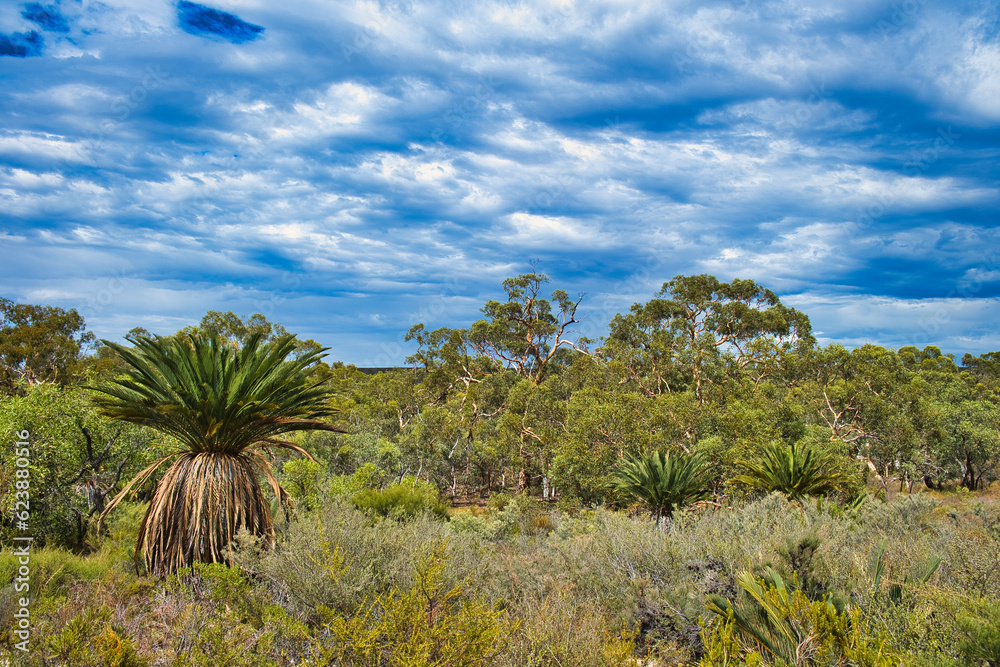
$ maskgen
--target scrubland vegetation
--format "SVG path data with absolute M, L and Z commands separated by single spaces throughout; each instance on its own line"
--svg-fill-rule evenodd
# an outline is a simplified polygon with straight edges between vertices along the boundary
M 709 276 L 677 277 L 653 299 L 613 318 L 601 341 L 570 336 L 585 307 L 560 290 L 543 299 L 544 275 L 528 274 L 504 282 L 506 300 L 486 302 L 483 319 L 464 329 L 414 327 L 412 367 L 373 374 L 315 361 L 318 345 L 285 337 L 284 330 L 263 318 L 211 313 L 197 326 L 160 340 L 134 329 L 127 348 L 93 344 L 76 313 L 4 302 L 0 350 L 6 394 L 0 401 L 0 495 L 12 488 L 13 432 L 30 431 L 32 512 L 27 532 L 12 522 L 13 494 L 4 495 L 0 537 L 32 534 L 32 649 L 26 656 L 13 648 L 16 558 L 0 553 L 0 655 L 26 665 L 147 665 L 1000 665 L 1000 496 L 1000 353 L 955 358 L 937 349 L 817 346 L 807 318 L 752 281 L 720 282 Z M 305 360 L 284 384 L 323 389 L 314 414 L 324 429 L 286 434 L 294 448 L 278 447 L 259 469 L 262 489 L 272 468 L 279 494 L 253 513 L 270 521 L 235 522 L 212 557 L 175 552 L 177 568 L 134 548 L 157 489 L 182 488 L 167 464 L 147 471 L 167 451 L 208 447 L 166 431 L 155 409 L 138 420 L 94 397 L 129 375 L 129 350 L 167 344 L 179 354 L 212 340 L 220 352 L 246 350 L 267 338 L 263 353 Z M 163 526 L 187 526 L 202 514 L 179 507 L 155 510 Z M 167 388 L 151 405 L 173 405 Z M 192 419 L 209 409 L 186 406 Z M 139 474 L 131 493 L 116 497 Z
M 428 512 L 407 518 L 383 519 L 354 506 L 347 495 L 325 495 L 316 507 L 287 523 L 274 550 L 262 550 L 246 535 L 238 541 L 234 567 L 207 564 L 161 580 L 136 575 L 130 554 L 143 508 L 133 504 L 120 513 L 94 553 L 83 556 L 49 546 L 33 555 L 38 594 L 34 615 L 38 641 L 27 664 L 121 665 L 160 664 L 531 665 L 782 664 L 725 617 L 708 611 L 710 596 L 720 596 L 745 609 L 752 603 L 740 584 L 742 573 L 765 578 L 768 567 L 786 583 L 786 598 L 767 588 L 796 642 L 788 664 L 923 665 L 996 664 L 1000 613 L 1000 503 L 997 498 L 927 492 L 868 503 L 851 512 L 834 503 L 811 500 L 799 505 L 776 493 L 729 509 L 705 508 L 680 512 L 669 525 L 658 529 L 649 519 L 606 509 L 563 511 L 520 495 L 493 499 L 488 508 L 456 512 L 449 523 Z M 750 625 L 778 636 L 768 621 L 749 613 Z M 0 557 L 0 576 L 11 579 L 14 559 Z M 5 593 L 0 611 L 9 620 L 11 596 Z

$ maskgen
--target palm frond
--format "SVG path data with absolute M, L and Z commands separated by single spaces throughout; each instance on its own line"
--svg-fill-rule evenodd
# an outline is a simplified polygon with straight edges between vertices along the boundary
M 654 515 L 658 524 L 661 515 L 669 519 L 677 509 L 711 496 L 708 486 L 709 471 L 701 454 L 668 453 L 655 451 L 626 461 L 617 470 L 614 486 L 621 494 L 645 504 Z
M 799 648 L 806 639 L 801 628 L 792 618 L 789 594 L 782 578 L 770 568 L 766 568 L 767 576 L 759 580 L 747 571 L 740 573 L 735 579 L 747 597 L 737 604 L 721 596 L 713 594 L 708 596 L 707 609 L 723 618 L 731 617 L 739 633 L 778 660 L 788 664 L 799 664 L 797 657 Z
M 796 443 L 786 447 L 778 443 L 772 443 L 764 447 L 760 462 L 742 461 L 737 463 L 747 473 L 734 477 L 732 481 L 738 482 L 770 492 L 779 491 L 793 500 L 800 500 L 805 496 L 831 493 L 840 490 L 846 482 L 846 478 L 838 472 L 829 470 L 834 466 L 830 457 L 822 454 L 816 448 Z

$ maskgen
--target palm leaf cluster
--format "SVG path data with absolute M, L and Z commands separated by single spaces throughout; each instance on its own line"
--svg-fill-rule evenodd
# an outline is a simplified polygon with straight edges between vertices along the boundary
M 653 514 L 658 526 L 662 516 L 670 519 L 675 511 L 687 505 L 709 497 L 709 470 L 700 454 L 669 453 L 655 451 L 627 460 L 616 472 L 614 487 L 624 495 L 645 505 Z
M 708 595 L 707 609 L 723 618 L 731 618 L 739 634 L 761 649 L 779 664 L 797 665 L 815 663 L 808 659 L 809 652 L 808 647 L 816 637 L 802 622 L 791 593 L 780 576 L 770 568 L 766 568 L 766 576 L 761 581 L 745 570 L 735 579 L 747 598 L 735 603 L 724 597 L 714 594 Z M 828 599 L 821 604 L 827 605 L 829 614 L 834 617 L 839 613 Z
M 257 476 L 262 473 L 280 500 L 287 498 L 263 453 L 272 448 L 288 448 L 309 457 L 308 453 L 280 436 L 297 430 L 341 430 L 317 419 L 331 414 L 324 389 L 308 381 L 311 366 L 322 357 L 323 350 L 312 350 L 295 359 L 286 359 L 295 348 L 295 337 L 289 336 L 267 343 L 260 334 L 250 336 L 238 350 L 215 336 L 139 337 L 132 348 L 106 342 L 127 364 L 125 375 L 96 389 L 95 402 L 105 416 L 147 426 L 171 437 L 180 446 L 138 474 L 106 508 L 102 519 L 134 488 L 147 482 L 163 464 L 172 463 L 160 481 L 139 532 L 136 555 L 144 551 L 147 570 L 161 576 L 197 562 L 226 562 L 230 540 L 242 528 L 269 540 L 274 536 L 270 505 L 260 487 Z
M 887 635 L 876 620 L 863 614 L 859 608 L 847 609 L 835 603 L 833 596 L 827 595 L 821 600 L 812 600 L 794 584 L 788 585 L 772 568 L 766 568 L 766 575 L 759 579 L 744 570 L 735 579 L 744 595 L 732 601 L 716 594 L 707 595 L 707 609 L 718 616 L 721 623 L 715 626 L 724 639 L 726 627 L 731 628 L 740 656 L 749 665 L 755 652 L 759 658 L 756 664 L 796 667 L 852 667 L 856 666 L 893 667 L 909 663 L 887 646 Z
M 764 447 L 760 462 L 741 461 L 739 464 L 747 473 L 736 477 L 732 481 L 741 482 L 749 486 L 770 492 L 777 491 L 783 493 L 791 500 L 800 500 L 806 496 L 832 493 L 841 489 L 848 481 L 844 475 L 832 470 L 835 466 L 829 455 L 821 453 L 815 448 L 797 443 L 787 446 L 777 443 L 772 443 Z

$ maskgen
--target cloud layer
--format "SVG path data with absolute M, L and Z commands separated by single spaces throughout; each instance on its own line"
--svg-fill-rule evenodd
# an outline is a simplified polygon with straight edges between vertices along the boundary
M 216 4 L 68 0 L 56 5 L 10 5 L 0 9 L 0 113 L 0 236 L 4 297 L 78 308 L 98 335 L 117 338 L 136 325 L 168 334 L 213 309 L 258 312 L 331 346 L 333 357 L 360 364 L 399 363 L 408 351 L 400 336 L 412 323 L 457 326 L 472 322 L 485 299 L 497 297 L 501 280 L 538 264 L 558 288 L 586 293 L 587 335 L 601 335 L 608 320 L 679 273 L 755 278 L 810 315 L 824 342 L 937 345 L 958 354 L 1000 349 L 993 326 L 1000 296 L 998 165 L 1000 106 L 1000 11 L 989 4 L 854 0 L 820 8 L 805 2 L 566 1 L 269 3 L 258 0 L 225 0 Z

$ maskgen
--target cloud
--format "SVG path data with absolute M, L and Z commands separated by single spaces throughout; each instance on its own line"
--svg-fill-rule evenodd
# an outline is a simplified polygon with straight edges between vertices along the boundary
M 179 24 L 182 29 L 190 34 L 202 36 L 217 36 L 236 44 L 240 44 L 257 39 L 263 31 L 263 27 L 247 23 L 235 15 L 185 0 L 181 0 L 177 3 Z
M 44 44 L 42 36 L 35 31 L 24 33 L 0 34 L 0 56 L 8 56 L 22 58 L 41 55 Z
M 46 31 L 60 33 L 68 33 L 71 29 L 66 19 L 60 12 L 56 6 L 44 6 L 38 3 L 28 3 L 22 12 L 22 16 L 26 19 L 36 24 Z
M 894 349 L 910 345 L 922 348 L 928 345 L 936 345 L 944 351 L 958 354 L 970 350 L 1000 350 L 1000 336 L 994 328 L 985 323 L 1000 315 L 1000 298 L 987 298 L 899 299 L 876 296 L 841 295 L 835 296 L 806 293 L 792 297 L 786 297 L 783 301 L 809 315 L 818 340 L 821 344 L 838 343 L 853 346 L 871 343 Z

